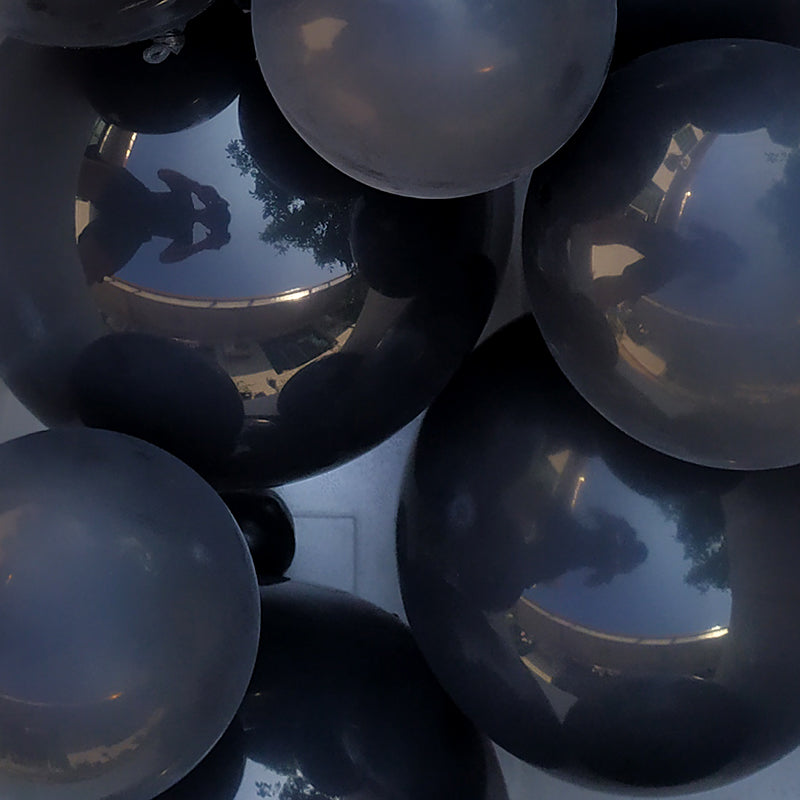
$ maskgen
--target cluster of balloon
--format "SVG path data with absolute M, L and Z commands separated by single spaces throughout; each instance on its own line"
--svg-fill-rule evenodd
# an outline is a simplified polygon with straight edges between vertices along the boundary
M 126 0 L 82 0 L 78 4 L 73 0 L 4 0 L 0 6 L 0 36 L 6 35 L 40 45 L 72 48 L 118 46 L 149 39 L 174 29 L 180 29 L 190 20 L 209 6 L 213 0 L 142 0 L 133 4 Z
M 739 469 L 774 468 L 800 462 L 800 433 L 795 423 L 798 411 L 797 369 L 800 347 L 794 298 L 800 288 L 795 210 L 800 192 L 800 93 L 800 51 L 784 45 L 746 40 L 713 40 L 676 45 L 644 56 L 615 73 L 582 129 L 550 162 L 534 172 L 526 204 L 523 237 L 525 272 L 532 307 L 553 355 L 580 393 L 611 421 L 633 437 L 665 453 L 702 465 Z
M 147 443 L 116 433 L 77 428 L 46 431 L 0 444 L 0 629 L 5 643 L 0 661 L 0 790 L 4 797 L 72 800 L 113 796 L 125 800 L 148 800 L 181 780 L 204 756 L 225 732 L 246 693 L 259 646 L 260 608 L 256 575 L 241 533 L 216 492 L 176 458 Z
M 504 782 L 492 747 L 453 704 L 432 675 L 406 626 L 392 615 L 343 592 L 290 582 L 261 587 L 262 641 L 250 687 L 228 733 L 192 773 L 158 799 L 165 800 L 253 800 L 268 797 L 278 800 L 329 799 L 352 796 L 369 800 L 438 800 L 449 797 L 471 800 L 507 800 Z
M 435 673 L 454 700 L 491 738 L 515 755 L 568 780 L 614 792 L 627 788 L 695 791 L 734 780 L 777 759 L 800 743 L 800 707 L 794 687 L 800 663 L 800 637 L 792 619 L 798 602 L 797 469 L 751 472 L 712 469 L 676 460 L 641 445 L 612 426 L 581 399 L 552 360 L 530 317 L 524 317 L 490 338 L 473 355 L 425 417 L 407 475 L 398 516 L 398 560 L 403 599 L 413 633 Z
M 482 192 L 509 183 L 549 157 L 569 138 L 585 117 L 603 84 L 612 52 L 616 18 L 615 0 L 562 0 L 558 3 L 518 1 L 495 4 L 475 0 L 363 3 L 352 0 L 315 0 L 305 3 L 255 1 L 252 7 L 254 40 L 264 78 L 285 116 L 310 146 L 341 171 L 374 188 L 417 197 L 451 197 Z
M 429 201 L 383 194 L 335 171 L 299 138 L 282 116 L 249 55 L 231 69 L 229 90 L 241 98 L 207 120 L 208 103 L 183 104 L 179 97 L 205 97 L 217 29 L 238 9 L 214 9 L 194 22 L 196 62 L 150 106 L 136 89 L 139 71 L 125 50 L 80 53 L 81 70 L 74 70 L 75 55 L 8 41 L 0 49 L 0 103 L 10 111 L 0 119 L 0 168 L 7 190 L 0 204 L 0 366 L 9 388 L 47 426 L 79 422 L 140 437 L 175 454 L 222 490 L 259 489 L 312 474 L 362 453 L 408 423 L 428 405 L 475 345 L 487 321 L 510 246 L 515 211 L 512 187 L 463 198 Z

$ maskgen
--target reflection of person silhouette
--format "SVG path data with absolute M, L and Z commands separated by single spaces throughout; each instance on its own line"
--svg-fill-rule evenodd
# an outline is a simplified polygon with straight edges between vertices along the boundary
M 645 561 L 648 553 L 646 545 L 638 539 L 636 531 L 625 519 L 599 508 L 593 508 L 589 513 L 591 524 L 580 524 L 565 508 L 554 505 L 546 516 L 545 525 L 550 526 L 541 540 L 531 546 L 531 561 L 535 566 L 534 570 L 537 583 L 554 580 L 568 571 L 583 568 L 591 569 L 584 581 L 585 585 L 591 587 L 609 583 L 616 575 L 628 573 Z
M 631 303 L 643 296 L 654 293 L 676 278 L 685 274 L 692 274 L 698 281 L 706 284 L 724 279 L 744 259 L 740 248 L 724 234 L 699 225 L 692 225 L 687 235 L 682 235 L 670 227 L 645 221 L 637 216 L 620 215 L 596 220 L 581 227 L 570 239 L 571 257 L 576 266 L 591 265 L 591 247 L 606 245 L 624 245 L 640 253 L 642 257 L 626 266 L 620 274 L 595 277 L 592 282 L 591 292 L 599 307 L 607 308 L 626 302 Z
M 590 570 L 584 579 L 585 586 L 594 587 L 609 583 L 614 577 L 631 572 L 646 560 L 649 551 L 633 527 L 623 518 L 600 508 L 592 508 L 579 516 L 560 493 L 553 494 L 529 480 L 524 480 L 518 493 L 506 494 L 501 503 L 488 498 L 503 496 L 503 487 L 486 478 L 484 487 L 473 486 L 474 495 L 457 498 L 449 510 L 451 525 L 463 529 L 464 536 L 453 541 L 454 550 L 447 555 L 455 571 L 451 578 L 456 586 L 484 610 L 499 611 L 511 608 L 526 590 L 538 584 L 547 584 L 572 571 Z M 480 518 L 482 508 L 492 508 L 492 522 Z M 492 536 L 486 536 L 487 528 L 491 530 Z M 480 549 L 480 557 L 476 557 L 476 548 Z
M 159 256 L 160 263 L 179 262 L 203 250 L 219 249 L 231 239 L 228 230 L 230 215 L 227 203 L 212 186 L 202 185 L 174 170 L 160 169 L 157 176 L 170 188 L 167 192 L 153 192 L 124 168 L 88 156 L 84 160 L 79 181 L 79 197 L 91 202 L 96 215 L 79 236 L 78 247 L 89 284 L 98 282 L 120 270 L 135 254 L 141 245 L 156 237 L 172 240 Z M 195 243 L 193 229 L 196 222 L 206 228 L 206 236 Z M 194 202 L 195 197 L 203 206 L 196 209 Z
M 547 584 L 572 571 L 589 569 L 583 583 L 589 588 L 609 583 L 614 577 L 631 572 L 646 560 L 648 553 L 646 545 L 638 539 L 637 533 L 626 520 L 599 508 L 590 509 L 585 519 L 579 519 L 571 509 L 556 497 L 547 497 L 532 490 L 534 508 L 524 514 L 537 522 L 534 536 L 524 538 L 517 533 L 495 539 L 493 558 L 500 558 L 503 564 L 502 579 L 496 582 L 483 575 L 484 603 L 489 609 L 498 610 L 512 607 L 525 590 L 538 584 Z

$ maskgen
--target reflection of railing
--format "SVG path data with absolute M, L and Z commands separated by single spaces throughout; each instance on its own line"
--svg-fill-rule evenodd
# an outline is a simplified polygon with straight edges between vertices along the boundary
M 178 295 L 148 288 L 116 278 L 107 279 L 91 288 L 95 301 L 109 328 L 115 331 L 145 331 L 152 334 L 192 340 L 208 345 L 226 345 L 246 341 L 261 342 L 296 332 L 307 327 L 347 318 L 339 329 L 348 325 L 358 308 L 363 282 L 348 275 L 339 276 L 307 289 L 292 289 L 276 295 L 222 298 Z
M 583 664 L 586 668 L 632 673 L 630 672 L 706 675 L 713 673 L 719 661 L 728 628 L 718 626 L 695 634 L 666 637 L 639 637 L 604 632 L 593 629 L 551 613 L 525 598 L 520 598 L 514 610 L 517 624 L 524 632 L 526 647 L 519 655 L 539 677 L 558 675 L 566 663 Z
M 728 628 L 716 626 L 700 633 L 668 637 L 637 637 L 608 633 L 592 629 L 551 613 L 526 598 L 520 598 L 520 603 L 529 607 L 538 614 L 565 627 L 581 634 L 604 640 L 632 645 L 660 646 L 660 647 L 698 642 L 713 639 L 718 639 L 728 634 Z
M 113 277 L 105 277 L 104 284 L 145 299 L 176 306 L 196 308 L 223 309 L 251 308 L 289 302 L 295 302 L 317 294 L 345 282 L 351 278 L 353 274 L 349 273 L 307 289 L 291 289 L 276 295 L 240 298 L 223 299 L 182 295 L 150 289 Z

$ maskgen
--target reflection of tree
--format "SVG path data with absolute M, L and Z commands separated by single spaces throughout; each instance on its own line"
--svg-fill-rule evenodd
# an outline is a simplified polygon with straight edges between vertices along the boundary
M 261 240 L 273 246 L 282 254 L 293 248 L 311 251 L 319 267 L 333 268 L 340 265 L 351 272 L 354 268 L 349 239 L 350 225 L 350 209 L 347 204 L 306 199 L 289 195 L 273 186 L 256 164 L 243 140 L 233 140 L 226 147 L 227 155 L 243 176 L 248 175 L 254 180 L 255 187 L 249 194 L 263 203 L 263 216 L 267 224 L 260 236 Z
M 329 795 L 319 791 L 302 776 L 293 776 L 284 786 L 280 795 L 280 800 L 336 800 Z
M 660 506 L 668 518 L 677 524 L 676 538 L 684 547 L 685 558 L 691 561 L 692 565 L 685 576 L 685 582 L 704 592 L 711 588 L 726 590 L 729 586 L 729 564 L 727 547 L 724 535 L 725 517 L 719 497 L 713 493 L 702 492 L 677 500 L 673 498 L 659 501 Z
M 285 783 L 264 781 L 256 781 L 255 785 L 257 797 L 267 800 L 335 800 L 337 799 L 317 790 L 301 773 L 296 773 L 288 778 Z

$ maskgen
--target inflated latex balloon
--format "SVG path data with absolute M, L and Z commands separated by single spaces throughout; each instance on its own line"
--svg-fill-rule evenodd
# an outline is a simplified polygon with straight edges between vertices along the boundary
M 255 573 L 243 537 L 225 505 L 208 485 L 174 457 L 142 441 L 111 432 L 63 428 L 34 434 L 0 445 L 0 635 L 5 642 L 0 661 L 0 794 L 23 800 L 88 800 L 113 797 L 123 800 L 148 800 L 185 776 L 220 738 L 235 714 L 248 685 L 258 648 L 260 611 Z
M 800 54 L 795 48 L 755 41 L 721 40 L 678 45 L 643 57 L 613 75 L 603 96 L 578 134 L 554 159 L 533 174 L 522 230 L 525 272 L 533 310 L 555 358 L 581 394 L 605 416 L 630 435 L 667 454 L 705 465 L 739 469 L 771 468 L 800 462 L 800 330 L 795 299 L 800 291 L 800 242 L 795 218 L 800 190 Z
M 638 56 L 666 46 L 701 39 L 736 37 L 759 39 L 797 46 L 800 42 L 800 4 L 795 0 L 764 0 L 758 4 L 757 12 L 752 0 L 631 0 L 617 0 L 618 18 L 613 65 L 620 66 Z
M 75 60 L 80 68 L 87 97 L 100 116 L 107 122 L 138 133 L 169 133 L 182 130 L 211 118 L 228 106 L 238 95 L 249 67 L 255 63 L 249 20 L 230 0 L 218 0 L 210 8 L 188 23 L 185 32 L 185 42 L 180 53 L 157 64 L 148 63 L 143 59 L 141 43 L 115 48 L 86 49 L 75 53 Z
M 304 144 L 287 125 L 258 124 L 280 116 L 267 92 L 250 92 L 211 118 L 174 133 L 142 134 L 99 117 L 90 96 L 97 85 L 69 68 L 76 55 L 7 41 L 0 53 L 0 149 L 0 174 L 7 188 L 0 207 L 0 369 L 11 391 L 46 425 L 81 422 L 143 438 L 181 458 L 221 489 L 258 488 L 311 474 L 362 453 L 407 424 L 429 404 L 473 348 L 487 322 L 509 251 L 515 213 L 511 186 L 482 195 L 438 201 L 388 197 L 337 172 Z
M 253 561 L 259 583 L 270 583 L 284 575 L 292 563 L 296 548 L 294 522 L 290 511 L 278 495 L 271 491 L 261 492 L 239 492 L 223 493 L 221 496 L 236 520 L 245 539 Z
M 795 688 L 800 662 L 800 636 L 793 621 L 800 596 L 797 581 L 800 554 L 797 469 L 745 473 L 697 466 L 662 455 L 619 432 L 579 397 L 549 356 L 531 318 L 521 318 L 480 347 L 426 414 L 408 471 L 398 515 L 398 564 L 404 603 L 413 634 L 443 686 L 480 729 L 513 754 L 562 778 L 616 794 L 626 790 L 695 791 L 730 782 L 777 760 L 800 743 L 800 702 Z
M 145 0 L 134 3 L 124 0 L 3 0 L 0 4 L 0 33 L 34 43 L 48 46 L 81 47 L 114 46 L 148 39 L 173 29 L 178 29 L 208 6 L 212 0 Z
M 243 401 L 234 382 L 222 368 L 180 342 L 148 334 L 131 332 L 109 334 L 94 340 L 75 360 L 71 376 L 72 396 L 81 421 L 87 426 L 119 431 L 155 444 L 197 468 L 207 468 L 230 456 L 236 446 L 244 421 Z M 177 401 L 180 396 L 192 397 L 192 403 L 178 405 Z
M 254 800 L 265 797 L 280 800 L 356 798 L 360 800 L 509 800 L 492 746 L 458 710 L 432 676 L 407 627 L 385 611 L 343 592 L 290 582 L 261 588 L 264 646 L 260 648 L 251 685 L 229 733 L 193 772 L 164 795 L 161 800 Z
M 291 196 L 313 201 L 345 202 L 356 200 L 364 191 L 364 187 L 318 156 L 295 131 L 286 119 L 265 84 L 260 72 L 257 68 L 249 74 L 238 103 L 240 133 L 255 166 L 273 186 Z
M 300 135 L 331 164 L 365 184 L 394 193 L 422 197 L 449 197 L 481 192 L 509 183 L 553 154 L 579 126 L 596 97 L 604 80 L 613 45 L 616 11 L 614 0 L 562 0 L 558 3 L 521 0 L 492 3 L 470 0 L 364 3 L 357 0 L 309 0 L 301 3 L 271 0 L 252 3 L 253 30 L 260 66 L 275 100 Z

